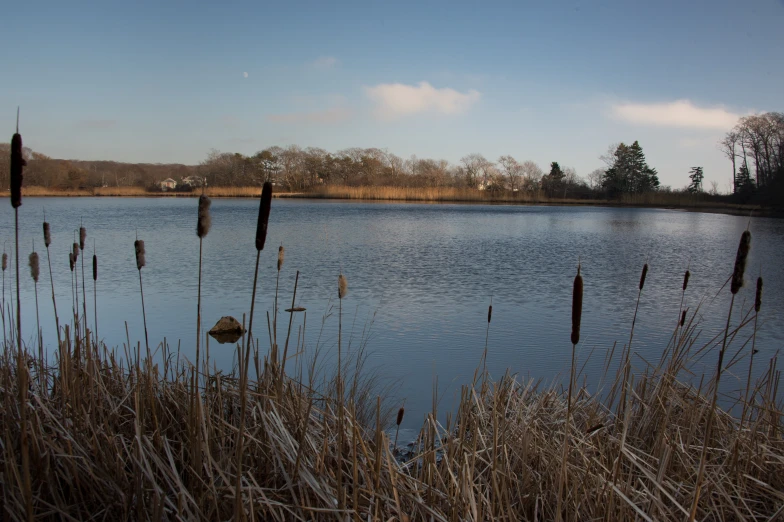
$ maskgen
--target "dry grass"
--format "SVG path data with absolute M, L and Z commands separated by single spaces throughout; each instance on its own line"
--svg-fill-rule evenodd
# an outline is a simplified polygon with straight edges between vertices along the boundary
M 357 405 L 348 393 L 344 408 L 338 408 L 334 392 L 326 396 L 266 365 L 259 380 L 241 388 L 239 374 L 210 373 L 208 363 L 201 370 L 202 390 L 195 387 L 194 366 L 173 362 L 166 346 L 158 362 L 130 355 L 130 369 L 113 352 L 105 356 L 90 342 L 85 338 L 66 337 L 54 367 L 8 346 L 0 360 L 0 421 L 3 450 L 0 454 L 5 510 L 14 520 L 24 517 L 26 497 L 31 496 L 35 516 L 122 520 L 174 518 L 212 520 L 232 518 L 238 497 L 243 518 L 259 520 L 344 520 L 349 516 L 364 520 L 510 520 L 553 519 L 561 470 L 567 402 L 564 391 L 507 376 L 494 383 L 463 387 L 459 408 L 445 425 L 438 424 L 436 412 L 430 413 L 409 455 L 395 456 L 380 419 L 356 420 Z M 711 412 L 710 383 L 698 390 L 674 379 L 690 359 L 691 335 L 668 347 L 669 359 L 639 375 L 619 418 L 611 412 L 612 392 L 607 400 L 577 389 L 571 409 L 571 434 L 566 466 L 569 479 L 562 503 L 566 520 L 683 519 L 692 500 L 708 416 L 714 417 L 698 518 L 765 521 L 784 509 L 784 450 L 781 404 L 775 402 L 780 373 L 772 360 L 763 378 L 753 386 L 742 430 L 739 419 L 718 408 Z M 29 464 L 22 463 L 22 433 L 29 439 Z M 31 485 L 21 480 L 25 464 L 30 468 Z M 240 498 L 236 494 L 237 464 L 241 465 Z M 342 513 L 337 507 L 338 490 L 347 501 Z M 239 439 L 244 444 L 240 463 L 234 452 Z M 244 428 L 241 432 L 240 403 L 246 402 Z

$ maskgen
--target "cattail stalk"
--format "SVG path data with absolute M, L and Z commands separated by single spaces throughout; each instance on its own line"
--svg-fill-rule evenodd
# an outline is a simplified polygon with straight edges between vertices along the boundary
M 8 257 L 4 250 L 2 257 L 2 298 L 0 301 L 0 306 L 2 315 L 3 329 L 3 335 L 4 341 L 3 346 L 5 347 L 7 342 L 6 335 L 5 304 L 6 306 L 5 295 L 5 274 L 7 267 L 8 261 Z
M 700 464 L 695 486 L 695 492 L 688 519 L 691 522 L 695 520 L 700 497 L 705 468 L 707 449 L 712 434 L 714 413 L 716 408 L 719 386 L 722 373 L 723 360 L 725 353 L 735 295 L 743 285 L 743 281 L 747 259 L 750 249 L 751 233 L 746 229 L 741 235 L 731 280 L 731 299 L 722 347 L 719 353 L 718 361 L 711 405 L 708 414 L 706 431 L 700 460 Z M 761 280 L 758 284 L 761 299 Z
M 93 270 L 94 292 L 94 318 L 95 330 L 94 334 L 96 345 L 99 343 L 98 329 L 97 298 L 97 289 L 98 267 L 98 262 L 97 255 L 95 249 L 95 240 L 94 242 L 94 253 L 92 263 Z
M 575 369 L 576 347 L 580 339 L 580 332 L 583 298 L 583 279 L 581 275 L 581 268 L 578 263 L 578 270 L 573 283 L 572 322 L 572 327 L 570 339 L 572 344 L 572 351 L 570 375 L 567 400 L 567 413 L 565 427 L 565 436 L 563 448 L 561 471 L 559 482 L 559 486 L 556 513 L 556 520 L 562 520 L 562 511 L 563 493 L 567 486 L 568 480 L 567 465 L 569 452 L 570 438 L 570 423 L 572 404 L 572 398 Z
M 23 169 L 26 163 L 23 157 L 23 151 L 22 138 L 18 131 L 19 111 L 17 111 L 17 132 L 12 136 L 11 149 L 10 175 L 11 179 L 11 201 L 15 216 L 15 238 L 16 286 L 17 313 L 16 318 L 17 327 L 18 369 L 18 376 L 20 380 L 19 393 L 22 426 L 21 433 L 22 473 L 26 517 L 29 522 L 33 521 L 32 491 L 29 458 L 29 445 L 27 429 L 27 409 L 25 405 L 27 401 L 27 385 L 24 381 L 27 374 L 27 368 L 23 361 L 22 350 L 20 291 L 19 282 L 19 220 L 18 209 L 22 204 L 22 196 L 21 191 L 23 180 Z
M 210 213 L 211 199 L 203 194 L 199 198 L 198 205 L 197 228 L 196 232 L 199 239 L 199 257 L 198 278 L 197 301 L 197 326 L 196 349 L 196 362 L 197 378 L 200 366 L 200 347 L 201 325 L 201 289 L 202 269 L 203 247 L 203 239 L 209 232 L 211 225 L 211 217 Z
M 33 245 L 33 251 L 29 257 L 29 265 L 31 272 L 31 276 L 34 282 L 34 288 L 36 311 L 36 316 L 37 334 L 39 349 L 39 363 L 40 367 L 39 372 L 39 383 L 42 390 L 44 386 L 44 358 L 42 336 L 40 325 L 40 320 L 38 300 L 37 287 L 40 271 L 39 257 L 34 248 L 34 243 Z
M 281 244 L 278 251 L 277 270 L 275 294 L 273 316 L 273 321 L 272 325 L 273 345 L 277 346 L 277 325 L 278 303 L 278 298 L 279 282 L 280 272 L 283 265 L 285 253 L 284 248 Z
M 237 457 L 235 515 L 235 520 L 241 520 L 242 497 L 241 492 L 242 460 L 242 449 L 244 441 L 245 412 L 247 399 L 246 394 L 248 366 L 250 361 L 249 355 L 252 344 L 252 328 L 258 278 L 258 269 L 261 251 L 263 250 L 267 234 L 272 196 L 272 186 L 271 182 L 264 182 L 260 199 L 255 240 L 257 255 L 255 264 L 251 306 L 246 339 L 243 343 L 245 347 L 245 360 L 241 377 L 240 424 L 237 436 Z
M 136 239 L 134 244 L 137 268 L 139 273 L 140 287 L 141 300 L 143 316 L 143 321 L 147 353 L 147 357 L 150 358 L 150 351 L 148 337 L 148 333 L 146 321 L 146 316 L 143 291 L 142 273 L 142 269 L 146 264 L 146 255 L 144 241 Z
M 631 372 L 630 358 L 632 347 L 633 336 L 642 293 L 649 268 L 646 261 L 643 267 L 638 288 L 638 294 L 630 334 L 629 342 L 625 352 L 623 363 L 623 379 L 617 415 L 619 419 L 625 410 L 626 412 L 629 389 L 631 387 L 629 383 Z M 610 483 L 614 485 L 616 481 L 620 468 L 625 441 L 625 437 L 622 437 L 620 451 L 615 460 Z M 610 489 L 609 494 L 609 506 L 605 520 L 609 520 L 610 514 L 614 512 L 614 489 Z
M 342 475 L 343 431 L 344 399 L 343 395 L 342 372 L 342 359 L 341 355 L 342 349 L 341 343 L 342 335 L 342 300 L 347 294 L 347 278 L 341 273 L 338 278 L 339 316 L 338 345 L 338 362 L 337 385 L 338 415 L 338 437 L 337 460 L 337 471 L 336 469 L 337 483 L 338 507 L 341 511 L 345 506 L 345 501 L 342 480 Z
M 738 432 L 740 436 L 743 430 L 744 423 L 749 405 L 749 395 L 751 384 L 754 356 L 756 352 L 756 336 L 758 324 L 758 317 L 761 307 L 761 303 L 763 284 L 763 282 L 761 275 L 757 280 L 754 309 L 755 311 L 754 324 L 754 328 L 752 336 L 752 343 L 745 395 L 740 423 Z
M 75 324 L 75 329 L 77 333 L 77 337 L 80 329 L 80 322 L 78 316 L 79 311 L 78 280 L 78 270 L 74 270 L 75 286 L 75 318 L 74 316 Z M 73 242 L 72 246 L 72 250 L 74 266 L 75 268 L 79 257 L 79 246 L 77 242 Z
M 395 451 L 397 447 L 398 435 L 400 426 L 404 417 L 405 412 L 404 407 L 401 407 L 397 413 L 396 424 L 396 431 L 393 448 L 393 451 Z
M 54 285 L 51 263 L 51 257 L 49 247 L 51 243 L 51 231 L 49 222 L 43 221 L 43 230 L 45 246 L 47 251 L 47 258 L 50 275 L 50 280 L 52 292 L 52 298 L 57 331 L 58 345 L 58 350 L 61 344 L 61 338 L 59 322 L 59 318 L 57 310 Z
M 87 329 L 87 319 L 86 296 L 86 282 L 84 266 L 84 250 L 86 238 L 86 228 L 80 225 L 79 234 L 79 248 L 81 252 L 81 260 L 82 282 L 83 297 L 82 301 L 83 307 L 83 317 L 84 331 L 86 335 Z

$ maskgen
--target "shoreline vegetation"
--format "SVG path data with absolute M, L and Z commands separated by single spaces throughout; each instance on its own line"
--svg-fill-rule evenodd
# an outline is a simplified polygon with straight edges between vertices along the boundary
M 394 410 L 380 377 L 362 368 L 363 348 L 350 350 L 343 329 L 343 300 L 350 299 L 348 275 L 336 273 L 337 307 L 323 317 L 338 322 L 337 345 L 328 344 L 337 364 L 327 368 L 323 345 L 305 345 L 306 313 L 296 306 L 298 271 L 287 316 L 279 315 L 278 293 L 281 269 L 292 260 L 279 248 L 277 273 L 258 272 L 260 251 L 264 248 L 272 199 L 268 182 L 261 195 L 255 241 L 257 258 L 247 329 L 235 346 L 235 363 L 229 371 L 218 369 L 210 358 L 209 337 L 191 362 L 191 339 L 174 349 L 165 341 L 151 346 L 144 328 L 145 343 L 125 344 L 108 348 L 97 336 L 99 288 L 104 286 L 93 257 L 94 322 L 91 326 L 83 271 L 80 297 L 78 258 L 84 260 L 88 229 L 80 223 L 79 239 L 69 257 L 72 280 L 72 308 L 64 312 L 55 350 L 43 349 L 55 339 L 24 341 L 19 299 L 19 240 L 15 241 L 17 300 L 6 299 L 6 257 L 3 253 L 3 350 L 0 359 L 0 476 L 3 510 L 8 519 L 203 520 L 477 520 L 774 520 L 784 512 L 784 406 L 781 401 L 777 353 L 755 356 L 763 280 L 758 277 L 754 302 L 735 298 L 742 285 L 752 238 L 748 230 L 742 234 L 732 274 L 726 328 L 712 334 L 703 334 L 699 307 L 683 308 L 691 272 L 685 271 L 678 313 L 672 308 L 672 334 L 657 359 L 646 360 L 633 349 L 634 329 L 649 267 L 644 264 L 635 301 L 629 340 L 606 351 L 603 376 L 595 388 L 588 388 L 577 349 L 582 315 L 597 313 L 582 307 L 583 284 L 578 263 L 574 283 L 571 324 L 564 316 L 562 349 L 572 353 L 568 387 L 519 378 L 510 372 L 493 378 L 484 369 L 495 348 L 487 340 L 472 382 L 464 383 L 454 411 L 438 411 L 438 380 L 434 382 L 433 404 L 413 441 L 399 444 L 391 435 L 404 419 L 403 406 L 392 424 Z M 254 336 L 252 329 L 258 275 L 264 284 L 276 283 L 274 311 L 267 313 L 267 332 Z M 209 201 L 202 198 L 194 208 L 194 240 L 209 241 Z M 142 273 L 147 264 L 143 238 L 133 244 L 139 277 L 141 315 L 145 317 Z M 43 222 L 44 243 L 47 248 L 57 233 Z M 22 193 L 13 191 L 12 200 L 18 217 Z M 12 169 L 20 189 L 22 161 Z M 40 272 L 30 256 L 31 273 L 37 284 Z M 481 329 L 491 330 L 492 305 Z M 705 362 L 717 369 L 705 375 Z
M 518 192 L 500 192 L 448 187 L 424 188 L 378 186 L 359 187 L 342 186 L 328 186 L 320 188 L 296 192 L 278 192 L 273 195 L 277 198 L 306 199 L 322 199 L 395 202 L 505 204 L 534 205 L 631 207 L 677 209 L 744 215 L 783 216 L 782 212 L 772 208 L 755 205 L 724 202 L 689 193 L 649 193 L 623 196 L 619 199 L 595 199 L 549 198 L 542 194 Z M 200 189 L 189 192 L 170 191 L 166 192 L 150 191 L 143 187 L 100 187 L 85 189 L 64 189 L 30 186 L 23 189 L 24 197 L 153 197 L 198 198 L 201 194 Z M 205 194 L 212 198 L 256 198 L 261 192 L 261 187 L 249 186 L 245 187 L 206 187 Z

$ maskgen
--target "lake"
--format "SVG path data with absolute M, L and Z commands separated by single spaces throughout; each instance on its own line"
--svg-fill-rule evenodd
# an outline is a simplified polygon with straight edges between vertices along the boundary
M 404 428 L 418 427 L 432 403 L 432 389 L 437 376 L 442 409 L 450 406 L 461 384 L 470 383 L 488 339 L 487 369 L 496 377 L 506 371 L 551 382 L 568 375 L 571 354 L 570 329 L 572 282 L 580 259 L 585 283 L 581 341 L 577 353 L 589 383 L 598 384 L 608 349 L 628 342 L 641 268 L 647 259 L 650 268 L 640 304 L 634 342 L 637 368 L 659 359 L 677 321 L 684 270 L 689 266 L 692 274 L 684 305 L 692 311 L 700 304 L 700 340 L 706 342 L 723 329 L 730 300 L 729 285 L 720 292 L 731 273 L 740 235 L 749 226 L 753 236 L 745 286 L 737 296 L 733 324 L 753 305 L 755 281 L 761 269 L 765 285 L 757 344 L 757 375 L 784 343 L 784 276 L 780 257 L 784 250 L 784 220 L 665 210 L 628 208 L 374 203 L 274 199 L 266 247 L 261 256 L 254 331 L 268 347 L 266 312 L 273 309 L 278 245 L 283 244 L 287 253 L 280 279 L 279 345 L 283 345 L 296 270 L 300 271 L 296 305 L 306 307 L 305 356 L 319 346 L 328 364 L 337 346 L 337 276 L 342 271 L 348 279 L 348 295 L 343 301 L 343 339 L 354 351 L 364 342 L 369 354 L 367 367 L 396 382 L 396 397 L 407 404 Z M 145 241 L 147 265 L 142 271 L 151 347 L 164 339 L 185 356 L 194 359 L 199 241 L 195 234 L 197 200 L 174 198 L 26 198 L 20 210 L 23 337 L 33 345 L 35 322 L 33 287 L 26 261 L 34 242 L 43 260 L 38 292 L 43 339 L 51 351 L 56 337 L 42 229 L 44 210 L 52 228 L 52 267 L 61 324 L 69 317 L 72 300 L 68 254 L 81 221 L 87 229 L 86 265 L 89 325 L 93 323 L 91 260 L 94 244 L 99 258 L 98 303 L 99 336 L 111 347 L 126 344 L 126 321 L 132 345 L 144 339 L 134 244 L 136 235 Z M 259 200 L 213 200 L 211 231 L 204 241 L 203 288 L 203 327 L 206 332 L 223 314 L 241 319 L 249 311 L 255 258 L 254 236 Z M 219 368 L 230 369 L 235 349 L 210 341 L 210 355 Z M 4 247 L 10 256 L 13 246 L 13 211 L 8 204 L 0 217 Z M 5 297 L 11 295 L 13 256 L 5 275 Z M 731 345 L 727 357 L 731 358 L 747 338 L 750 331 Z M 711 372 L 718 354 L 714 350 L 703 359 Z M 746 359 L 728 372 L 745 377 Z M 305 316 L 299 313 L 294 320 L 294 340 Z M 492 300 L 493 314 L 488 334 L 486 312 Z M 737 379 L 726 377 L 732 390 L 739 387 Z

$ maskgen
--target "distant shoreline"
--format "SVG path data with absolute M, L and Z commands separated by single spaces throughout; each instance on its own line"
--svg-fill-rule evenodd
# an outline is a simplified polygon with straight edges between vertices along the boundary
M 354 201 L 400 203 L 449 203 L 547 206 L 580 206 L 638 208 L 651 208 L 737 215 L 753 215 L 767 217 L 784 217 L 784 213 L 771 208 L 712 201 L 696 201 L 692 195 L 670 194 L 653 194 L 618 200 L 568 199 L 536 197 L 526 194 L 504 193 L 498 194 L 462 189 L 439 188 L 357 187 L 328 187 L 322 190 L 311 192 L 275 192 L 274 197 L 291 199 L 350 200 Z M 32 186 L 23 188 L 23 197 L 91 197 L 156 198 L 194 198 L 202 194 L 200 190 L 189 192 L 152 192 L 140 187 L 101 187 L 89 189 L 56 189 Z M 248 198 L 259 197 L 261 187 L 207 187 L 206 194 L 213 198 Z

